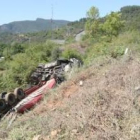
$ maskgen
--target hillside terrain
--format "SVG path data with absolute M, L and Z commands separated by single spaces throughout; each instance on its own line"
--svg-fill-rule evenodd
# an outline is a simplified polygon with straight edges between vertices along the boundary
M 87 20 L 83 18 L 78 21 L 70 22 L 62 20 L 54 20 L 53 22 L 53 26 L 50 20 L 37 19 L 36 21 L 26 21 L 16 22 L 5 25 L 1 26 L 0 28 L 5 28 L 1 30 L 0 31 L 0 43 L 9 44 L 15 42 L 21 43 L 38 42 L 44 42 L 49 39 L 63 39 L 67 40 L 70 38 L 74 39 L 75 35 L 84 30 L 84 25 L 86 21 Z M 8 28 L 12 28 L 11 30 Z M 12 24 L 12 26 L 10 25 Z M 24 31 L 21 31 L 22 30 Z
M 52 20 L 47 20 L 38 18 L 34 21 L 24 21 L 14 22 L 4 25 L 0 26 L 0 43 L 9 44 L 13 42 L 23 43 L 34 42 L 44 42 L 49 39 L 56 39 L 73 40 L 75 36 L 75 35 L 84 30 L 85 30 L 85 26 L 84 26 L 87 19 L 86 18 L 82 18 L 79 20 L 72 22 L 67 21 L 63 20 L 54 20 L 52 24 L 51 21 Z M 120 9 L 120 13 L 122 14 L 122 20 L 124 20 L 126 24 L 125 23 L 125 27 L 123 31 L 130 30 L 140 30 L 139 22 L 140 16 L 140 6 L 125 6 Z M 100 18 L 100 21 L 103 22 L 105 18 L 103 17 L 104 18 Z M 53 29 L 53 31 L 50 30 Z
M 139 64 L 140 60 L 130 55 L 128 55 L 118 60 L 110 58 L 104 58 L 104 61 L 98 60 L 92 64 L 89 68 L 84 69 L 80 72 L 74 74 L 69 80 L 50 92 L 45 96 L 44 101 L 39 104 L 34 110 L 23 115 L 18 117 L 14 123 L 5 132 L 5 128 L 8 124 L 7 120 L 5 123 L 1 124 L 0 138 L 4 140 L 8 140 L 21 139 L 31 140 L 35 137 L 39 139 L 45 140 L 56 139 L 68 139 L 86 140 L 90 139 L 105 140 L 109 139 L 110 140 L 125 139 L 130 140 L 134 139 L 138 140 L 140 137 L 140 133 L 139 131 L 140 127 L 139 123 L 140 121 L 140 117 L 139 110 L 137 104 L 134 104 L 134 100 L 136 96 L 139 92 L 140 82 L 139 78 L 140 74 Z M 82 79 L 84 85 L 80 86 L 79 83 Z
M 42 101 L 37 104 L 34 108 L 22 114 L 14 113 L 4 119 L 0 123 L 0 139 L 3 140 L 81 140 L 139 140 L 140 138 L 140 56 L 140 34 L 139 29 L 140 6 L 130 6 L 122 7 L 119 12 L 113 12 L 100 19 L 98 8 L 92 6 L 87 13 L 87 19 L 83 18 L 78 21 L 68 23 L 66 26 L 53 30 L 53 32 L 47 31 L 21 34 L 5 33 L 1 34 L 0 39 L 0 56 L 4 56 L 4 60 L 0 62 L 0 91 L 12 91 L 14 88 L 19 87 L 25 88 L 29 82 L 30 76 L 38 64 L 45 64 L 61 58 L 69 59 L 73 57 L 79 59 L 83 65 L 79 68 L 75 68 L 65 74 L 65 81 L 57 86 L 52 90 L 47 91 Z M 65 39 L 65 44 L 57 44 L 49 39 Z M 74 37 L 79 33 L 84 33 L 83 37 L 76 42 Z M 6 42 L 8 37 L 9 41 L 7 44 Z
M 0 33 L 8 32 L 9 33 L 22 33 L 37 32 L 45 30 L 46 31 L 52 29 L 60 28 L 61 27 L 69 23 L 69 21 L 61 20 L 53 20 L 53 21 L 48 19 L 44 19 L 38 18 L 34 21 L 18 21 L 12 22 L 8 24 L 1 25 L 0 28 Z

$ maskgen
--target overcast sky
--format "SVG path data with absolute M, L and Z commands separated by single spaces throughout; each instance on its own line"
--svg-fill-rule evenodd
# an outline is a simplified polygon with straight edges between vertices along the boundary
M 81 18 L 85 17 L 87 12 L 91 6 L 94 6 L 98 8 L 100 12 L 100 16 L 104 16 L 112 11 L 119 11 L 121 7 L 129 5 L 140 5 L 140 0 L 0 0 L 0 25 L 14 21 L 29 20 L 34 20 L 39 17 L 39 18 L 50 19 L 52 16 L 52 8 L 53 10 L 53 19 L 62 19 L 71 21 L 78 20 Z

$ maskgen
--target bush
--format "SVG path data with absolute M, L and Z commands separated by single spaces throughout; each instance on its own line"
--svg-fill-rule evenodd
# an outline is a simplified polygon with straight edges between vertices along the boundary
M 89 63 L 94 59 L 101 56 L 110 56 L 114 58 L 116 58 L 124 54 L 125 48 L 125 47 L 121 45 L 117 45 L 107 42 L 100 42 L 102 43 L 98 43 L 94 44 L 88 48 L 85 56 L 85 63 L 87 64 Z
M 61 54 L 61 50 L 57 47 L 53 49 L 51 53 L 51 60 L 53 61 L 59 58 Z
M 82 55 L 81 57 L 80 53 L 77 53 L 79 52 L 75 49 L 69 49 L 71 48 L 66 49 L 62 54 L 62 57 L 67 58 L 65 59 L 76 58 L 82 61 Z
M 115 48 L 111 50 L 110 53 L 111 57 L 116 58 L 123 55 L 125 50 L 126 49 L 122 46 L 115 46 L 117 47 L 113 47 Z
M 57 47 L 56 46 L 54 43 L 48 42 L 46 44 L 42 44 L 32 45 L 30 47 L 26 48 L 25 53 L 19 53 L 10 57 L 12 57 L 12 60 L 9 60 L 5 61 L 5 66 L 7 69 L 1 76 L 0 85 L 0 89 L 9 90 L 13 89 L 16 87 L 20 86 L 24 86 L 27 84 L 30 74 L 36 67 L 39 63 L 45 63 L 51 60 L 51 58 L 52 50 Z
M 72 43 L 76 41 L 75 40 L 74 36 L 70 36 L 66 38 L 65 42 L 68 44 L 68 43 Z

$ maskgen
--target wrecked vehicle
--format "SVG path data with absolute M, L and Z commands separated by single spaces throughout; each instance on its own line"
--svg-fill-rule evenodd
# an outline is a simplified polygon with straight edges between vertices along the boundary
M 0 94 L 0 117 L 1 117 L 9 111 L 23 112 L 29 109 L 33 106 L 43 98 L 43 94 L 47 92 L 47 89 L 52 88 L 57 84 L 59 84 L 65 80 L 65 73 L 70 71 L 72 67 L 77 67 L 81 66 L 81 62 L 77 59 L 76 58 L 72 58 L 68 60 L 66 59 L 59 59 L 53 62 L 45 64 L 39 64 L 32 74 L 31 75 L 29 79 L 31 87 L 24 90 L 21 88 L 17 88 L 12 92 L 6 93 L 8 92 L 4 92 Z
M 82 63 L 81 62 L 81 61 L 75 58 L 72 58 L 68 60 L 66 59 L 59 59 L 53 62 L 45 64 L 39 64 L 37 68 L 35 70 L 31 75 L 30 77 L 30 81 L 31 85 L 36 85 L 41 81 L 46 81 L 53 77 L 56 79 L 57 77 L 57 83 L 60 83 L 64 81 L 65 77 L 64 78 L 64 73 L 70 71 L 71 68 L 74 67 L 80 67 Z

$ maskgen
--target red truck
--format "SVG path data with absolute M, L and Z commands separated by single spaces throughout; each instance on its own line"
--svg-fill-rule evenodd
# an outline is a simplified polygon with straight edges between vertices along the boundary
M 74 66 L 79 66 L 79 60 L 73 58 L 69 60 L 63 59 L 58 60 L 48 64 L 39 65 L 36 69 L 31 75 L 31 79 L 32 83 L 30 84 L 33 85 L 29 88 L 24 90 L 21 88 L 17 88 L 13 91 L 15 92 L 9 92 L 11 93 L 4 92 L 0 94 L 0 117 L 1 117 L 9 111 L 14 111 L 22 113 L 27 110 L 29 109 L 42 99 L 43 95 L 43 94 L 47 93 L 47 90 L 54 87 L 57 84 L 55 83 L 59 84 L 64 81 L 64 73 L 71 69 Z
M 47 81 L 48 82 L 43 81 L 41 82 L 37 85 L 35 85 L 29 88 L 24 90 L 20 88 L 16 88 L 14 91 L 14 93 L 5 93 L 7 92 L 2 93 L 0 101 L 0 117 L 4 117 L 2 116 L 7 113 L 9 111 L 13 111 L 14 109 L 14 111 L 22 113 L 27 110 L 34 106 L 34 105 L 42 99 L 43 95 L 43 94 L 47 93 L 47 90 L 54 87 L 56 83 L 56 81 L 54 78 Z

